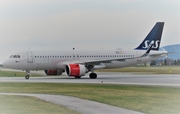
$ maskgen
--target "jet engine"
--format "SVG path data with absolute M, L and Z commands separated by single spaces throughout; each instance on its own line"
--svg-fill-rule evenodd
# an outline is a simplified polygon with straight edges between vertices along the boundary
M 86 75 L 84 74 L 88 72 L 87 68 L 83 65 L 77 64 L 69 64 L 67 65 L 66 66 L 66 72 L 68 76 L 76 76 L 74 77 L 78 76 L 76 77 L 81 76 Z
M 60 75 L 64 72 L 62 70 L 45 70 L 46 75 Z

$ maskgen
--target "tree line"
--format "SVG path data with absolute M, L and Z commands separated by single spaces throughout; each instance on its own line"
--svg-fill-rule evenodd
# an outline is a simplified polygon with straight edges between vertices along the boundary
M 168 58 L 164 59 L 160 59 L 151 61 L 150 66 L 159 65 L 159 66 L 164 65 L 162 66 L 176 65 L 180 65 L 180 59 L 175 60 Z

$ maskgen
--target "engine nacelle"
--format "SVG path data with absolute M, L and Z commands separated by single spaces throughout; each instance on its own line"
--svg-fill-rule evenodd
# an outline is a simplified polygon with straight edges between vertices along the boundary
M 81 76 L 85 75 L 86 72 L 87 74 L 87 69 L 84 65 L 76 64 L 69 64 L 67 65 L 66 66 L 66 72 L 68 76 Z
M 63 72 L 63 70 L 45 70 L 46 75 L 61 75 Z

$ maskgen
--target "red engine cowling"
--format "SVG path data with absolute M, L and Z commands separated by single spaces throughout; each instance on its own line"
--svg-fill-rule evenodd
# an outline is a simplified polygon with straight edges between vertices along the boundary
M 87 71 L 86 67 L 84 65 L 76 64 L 69 64 L 67 65 L 66 66 L 66 72 L 68 76 L 81 76 L 85 75 L 85 74 Z
M 61 70 L 45 70 L 46 75 L 61 75 L 63 71 Z

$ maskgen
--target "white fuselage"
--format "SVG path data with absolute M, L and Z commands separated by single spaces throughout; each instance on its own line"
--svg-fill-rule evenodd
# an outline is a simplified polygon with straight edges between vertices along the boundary
M 46 70 L 50 69 L 53 70 L 63 70 L 65 69 L 65 65 L 75 63 L 82 64 L 86 65 L 86 62 L 92 61 L 92 64 L 91 62 L 92 65 L 94 60 L 94 69 L 111 68 L 125 67 L 134 65 L 147 62 L 167 55 L 167 52 L 163 51 L 151 51 L 148 56 L 143 57 L 139 57 L 146 51 L 142 50 L 98 50 L 94 51 L 74 50 L 70 50 L 68 51 L 29 51 L 17 53 L 13 55 L 10 56 L 7 60 L 3 62 L 3 66 L 9 68 L 23 70 Z M 154 55 L 152 54 L 159 54 L 159 56 L 151 56 L 149 55 Z M 105 60 L 110 60 L 108 61 L 102 62 L 100 62 Z
M 167 56 L 168 53 L 165 51 L 158 51 L 159 49 L 161 38 L 162 33 L 164 25 L 164 22 L 157 22 L 155 25 L 146 37 L 138 47 L 133 50 L 98 50 L 92 51 L 88 50 L 88 51 L 81 50 L 55 51 L 29 51 L 18 53 L 12 55 L 5 61 L 1 64 L 5 67 L 13 69 L 25 70 L 26 74 L 25 78 L 29 80 L 29 76 L 30 70 L 45 70 L 46 75 L 59 75 L 63 73 L 61 72 L 66 72 L 68 76 L 73 76 L 76 78 L 80 78 L 86 74 L 86 73 L 91 72 L 89 75 L 90 78 L 93 79 L 97 78 L 97 74 L 93 72 L 95 69 L 112 68 L 125 67 L 134 65 L 147 62 L 165 56 Z

